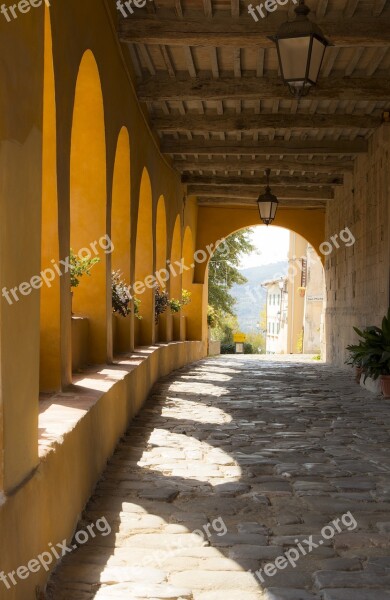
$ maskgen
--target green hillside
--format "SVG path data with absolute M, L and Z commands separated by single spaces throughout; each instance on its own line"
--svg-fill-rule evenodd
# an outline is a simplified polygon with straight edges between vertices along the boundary
M 265 281 L 280 277 L 287 273 L 288 265 L 287 260 L 260 266 L 239 270 L 248 281 L 245 285 L 235 285 L 230 292 L 236 300 L 235 311 L 237 315 L 241 331 L 245 333 L 256 332 L 256 323 L 259 323 L 259 316 L 265 304 L 266 291 L 260 285 Z

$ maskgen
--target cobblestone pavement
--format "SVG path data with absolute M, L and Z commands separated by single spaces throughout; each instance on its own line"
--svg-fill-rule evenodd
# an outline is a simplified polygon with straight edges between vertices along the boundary
M 159 382 L 149 400 L 120 443 L 90 501 L 79 529 L 105 516 L 112 528 L 111 535 L 97 535 L 64 559 L 49 585 L 54 600 L 170 599 L 175 600 L 390 600 L 390 402 L 362 390 L 349 374 L 320 363 L 258 360 L 252 357 L 223 357 L 208 359 L 184 368 Z M 299 558 L 295 568 L 281 557 L 276 561 L 278 568 L 268 565 L 293 547 L 298 555 L 300 546 L 307 554 Z M 337 524 L 321 532 L 323 527 L 338 518 Z

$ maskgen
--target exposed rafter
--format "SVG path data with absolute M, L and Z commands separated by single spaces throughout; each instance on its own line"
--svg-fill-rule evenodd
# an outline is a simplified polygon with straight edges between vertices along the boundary
M 319 155 L 356 154 L 368 152 L 368 142 L 363 139 L 358 139 L 353 141 L 325 141 L 307 140 L 303 141 L 299 140 L 281 141 L 261 141 L 239 142 L 228 140 L 223 142 L 215 140 L 167 140 L 163 142 L 161 147 L 163 153 L 174 154 L 194 154 L 249 155 Z
M 213 100 L 235 99 L 238 97 L 249 100 L 284 99 L 291 99 L 288 89 L 282 82 L 280 77 L 246 77 L 240 79 L 227 77 L 218 79 L 192 78 L 194 79 L 172 81 L 166 78 L 154 77 L 139 83 L 137 90 L 138 96 L 141 101 L 150 101 L 163 100 L 170 101 Z M 310 93 L 310 98 L 322 100 L 371 101 L 390 101 L 390 78 L 371 78 L 323 77 Z
M 283 114 L 279 113 L 275 114 L 266 114 L 256 115 L 252 114 L 230 115 L 201 115 L 187 114 L 183 116 L 171 115 L 153 118 L 152 125 L 159 131 L 171 131 L 184 132 L 192 130 L 197 131 L 219 132 L 234 131 L 257 131 L 271 129 L 289 129 L 298 130 L 330 128 L 337 129 L 373 129 L 379 127 L 381 123 L 381 118 L 367 115 L 327 114 Z
M 121 20 L 119 26 L 119 37 L 122 42 L 178 46 L 232 46 L 240 48 L 249 47 L 272 47 L 273 43 L 269 38 L 274 35 L 281 23 L 286 20 L 286 13 L 282 11 L 278 12 L 256 22 L 251 17 L 216 17 L 212 19 L 197 18 L 177 20 L 150 15 L 141 18 L 137 16 Z M 325 35 L 337 46 L 381 46 L 389 44 L 390 19 L 386 16 L 376 17 L 371 16 L 344 18 L 341 13 L 320 19 L 314 19 L 321 27 Z
M 250 187 L 239 185 L 233 185 L 227 184 L 212 185 L 190 184 L 187 187 L 187 193 L 190 195 L 211 197 L 242 198 L 257 200 L 261 189 L 251 189 Z M 291 187 L 283 186 L 278 191 L 278 198 L 290 199 L 323 200 L 332 200 L 334 196 L 333 190 L 330 186 L 306 189 L 295 187 Z
M 353 169 L 353 161 L 343 160 L 338 161 L 310 160 L 296 160 L 284 157 L 283 160 L 248 160 L 240 159 L 221 161 L 212 160 L 207 162 L 203 161 L 178 160 L 173 163 L 175 167 L 179 172 L 190 171 L 221 171 L 234 172 L 241 171 L 245 172 L 258 171 L 263 171 L 267 168 L 274 170 L 282 170 L 299 172 L 320 173 L 334 174 L 336 176 L 345 172 L 351 172 Z
M 199 205 L 208 206 L 216 206 L 220 205 L 225 206 L 236 207 L 245 206 L 246 208 L 250 207 L 257 212 L 258 210 L 255 200 L 242 198 L 231 198 L 222 195 L 218 197 L 201 197 L 197 200 Z M 325 210 L 327 201 L 325 200 L 286 199 L 279 199 L 279 208 L 288 209 L 304 209 L 308 210 L 319 209 Z
M 267 184 L 266 176 L 252 177 L 253 178 L 232 176 L 227 177 L 219 176 L 210 177 L 204 176 L 190 176 L 182 176 L 182 182 L 186 184 L 207 186 L 226 185 L 230 185 L 251 186 L 257 189 L 262 186 Z M 322 175 L 318 175 L 314 177 L 299 175 L 294 176 L 272 176 L 272 187 L 285 186 L 312 186 L 317 187 L 320 185 L 332 186 L 331 185 L 343 185 L 343 177 L 338 177 Z

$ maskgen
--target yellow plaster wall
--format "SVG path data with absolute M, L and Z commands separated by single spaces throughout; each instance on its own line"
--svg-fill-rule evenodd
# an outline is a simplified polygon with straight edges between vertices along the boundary
M 240 229 L 260 224 L 260 220 L 257 207 L 251 208 L 238 207 L 216 208 L 209 206 L 202 206 L 198 208 L 197 223 L 198 221 L 196 249 L 215 248 L 215 243 Z M 307 240 L 319 254 L 319 247 L 325 238 L 325 209 L 299 210 L 280 208 L 273 225 L 288 229 L 298 234 Z M 201 264 L 197 264 L 195 270 L 195 283 L 201 283 L 205 281 L 208 263 L 206 262 Z
M 68 258 L 71 243 L 77 248 L 94 242 L 97 234 L 111 233 L 111 210 L 113 190 L 130 188 L 129 222 L 124 223 L 128 240 L 121 249 L 130 279 L 134 283 L 137 230 L 145 217 L 138 205 L 144 169 L 150 174 L 151 200 L 149 205 L 150 221 L 155 226 L 157 202 L 162 194 L 166 200 L 167 248 L 171 248 L 176 219 L 196 230 L 196 210 L 183 210 L 184 189 L 177 174 L 162 157 L 137 101 L 126 60 L 114 30 L 115 6 L 93 0 L 52 2 L 49 21 L 46 9 L 46 56 L 44 52 L 44 8 L 36 8 L 12 23 L 0 22 L 2 58 L 0 73 L 2 84 L 0 129 L 2 145 L 0 167 L 0 282 L 9 289 L 40 273 L 42 261 Z M 3 571 L 9 572 L 26 563 L 52 544 L 71 536 L 81 511 L 118 439 L 143 401 L 156 377 L 206 354 L 205 341 L 164 346 L 150 352 L 149 358 L 110 389 L 49 454 L 38 461 L 38 407 L 40 380 L 44 389 L 66 387 L 72 380 L 71 298 L 69 274 L 63 274 L 51 295 L 35 291 L 11 307 L 2 297 L 0 321 L 1 450 L 1 489 L 5 494 L 0 510 L 0 552 Z M 91 320 L 92 338 L 99 342 L 89 349 L 92 360 L 110 358 L 109 344 L 112 337 L 112 319 L 108 304 L 110 292 L 110 263 L 109 259 L 96 267 L 94 289 L 98 291 L 98 298 L 79 288 L 75 303 Z M 130 175 L 125 171 L 113 185 L 119 135 L 125 127 L 130 134 Z M 44 583 L 45 572 L 19 583 L 6 597 L 13 600 L 35 600 L 35 585 Z M 155 247 L 155 229 L 149 231 L 151 249 Z M 126 162 L 127 148 L 121 150 L 119 160 Z M 94 338 L 95 308 L 100 310 Z M 80 67 L 85 76 L 77 83 Z M 146 317 L 153 323 L 153 315 L 150 309 Z M 46 237 L 41 249 L 41 230 Z
M 6 573 L 15 570 L 48 549 L 48 543 L 55 545 L 66 538 L 70 542 L 81 513 L 108 459 L 131 418 L 138 412 L 155 381 L 173 370 L 204 356 L 204 345 L 200 342 L 180 342 L 147 349 L 124 358 L 121 362 L 104 369 L 104 381 L 109 389 L 105 392 L 94 392 L 96 399 L 91 408 L 80 419 L 49 452 L 44 455 L 34 476 L 13 495 L 0 509 L 0 546 L 1 568 Z M 48 574 L 42 569 L 39 573 L 33 574 L 10 590 L 0 587 L 0 598 L 10 600 L 36 600 L 35 586 L 44 587 Z M 98 389 L 101 376 L 88 373 L 91 389 Z M 73 394 L 89 393 L 80 379 L 80 389 L 76 383 Z
M 4 19 L 0 19 L 0 49 L 1 53 L 0 70 L 1 87 L 0 102 L 0 137 L 1 141 L 0 162 L 0 289 L 17 287 L 41 272 L 41 217 L 43 100 L 42 96 L 44 32 L 42 13 L 34 9 L 28 19 L 24 17 L 9 23 Z M 40 319 L 40 297 L 37 289 L 10 305 L 4 297 L 0 299 L 0 488 L 9 494 L 34 470 L 38 462 L 38 414 Z M 16 536 L 23 531 L 16 528 L 13 534 L 15 538 L 12 543 L 16 545 Z M 11 532 L 13 523 L 7 523 L 7 530 Z

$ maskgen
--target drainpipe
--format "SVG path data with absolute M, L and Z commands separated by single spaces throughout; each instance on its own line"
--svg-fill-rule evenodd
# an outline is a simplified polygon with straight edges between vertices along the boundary
M 295 320 L 294 317 L 295 295 L 295 273 L 292 278 L 291 309 L 291 315 L 290 338 L 290 354 L 293 354 L 293 342 L 294 334 L 293 336 L 294 328 L 294 324 Z M 293 252 L 292 256 L 295 256 L 296 244 L 296 234 L 292 232 L 293 240 Z

